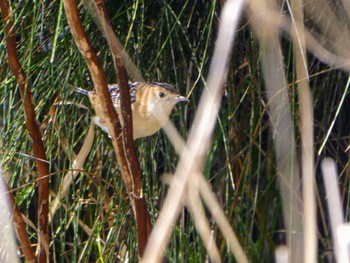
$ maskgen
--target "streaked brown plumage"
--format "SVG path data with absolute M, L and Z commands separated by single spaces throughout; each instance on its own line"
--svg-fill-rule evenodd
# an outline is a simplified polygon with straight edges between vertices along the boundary
M 178 102 L 188 102 L 189 100 L 185 97 L 179 95 L 177 89 L 173 86 L 169 84 L 156 82 L 146 83 L 137 82 L 135 83 L 129 83 L 133 121 L 133 135 L 134 139 L 150 136 L 162 128 L 168 120 L 172 110 Z M 96 91 L 88 91 L 72 86 L 76 91 L 88 96 L 92 105 L 97 115 L 92 118 L 93 122 L 108 133 L 108 128 L 104 119 L 103 118 L 101 106 L 98 102 Z M 122 116 L 120 113 L 120 104 L 119 87 L 116 83 L 108 86 L 114 106 L 122 123 L 123 123 Z

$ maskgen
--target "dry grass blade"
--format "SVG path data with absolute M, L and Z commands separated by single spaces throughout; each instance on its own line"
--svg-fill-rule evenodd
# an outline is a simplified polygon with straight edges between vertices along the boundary
M 289 254 L 288 247 L 283 245 L 278 247 L 277 247 L 275 251 L 275 259 L 276 263 L 289 263 L 288 256 Z
M 280 131 L 277 124 L 275 135 L 275 144 L 279 167 L 284 161 L 287 166 L 285 172 L 280 173 L 281 192 L 284 196 L 287 192 L 283 189 L 290 191 L 284 199 L 284 214 L 289 234 L 304 231 L 304 251 L 290 247 L 290 256 L 304 255 L 304 262 L 317 262 L 317 229 L 315 191 L 314 144 L 313 123 L 314 125 L 313 101 L 309 84 L 308 65 L 306 55 L 306 48 L 322 61 L 330 65 L 349 71 L 350 54 L 348 49 L 350 38 L 348 27 L 348 17 L 343 11 L 349 12 L 349 5 L 343 1 L 343 6 L 340 1 L 331 2 L 327 1 L 304 1 L 293 1 L 289 7 L 289 1 L 285 2 L 290 14 L 290 19 L 285 15 L 280 15 L 280 9 L 272 4 L 266 8 L 266 2 L 256 0 L 251 3 L 252 20 L 260 20 L 253 26 L 259 33 L 260 43 L 263 50 L 263 66 L 265 82 L 267 87 L 268 97 L 272 102 L 272 95 L 280 104 L 269 103 L 274 124 L 278 122 L 289 120 L 282 125 Z M 288 169 L 297 171 L 298 167 L 295 161 L 295 151 L 293 131 L 293 124 L 290 117 L 291 113 L 285 110 L 290 108 L 283 69 L 283 62 L 282 53 L 278 38 L 280 29 L 285 30 L 293 41 L 296 73 L 300 106 L 300 129 L 302 152 L 302 159 L 303 214 L 304 230 L 300 225 L 301 207 L 299 197 L 299 182 L 297 172 L 288 175 Z M 321 153 L 332 131 L 336 116 L 330 127 L 318 153 Z M 336 112 L 337 116 L 343 103 L 349 85 L 348 81 Z M 301 247 L 297 240 L 287 239 L 294 245 Z M 291 154 L 287 163 L 285 158 L 288 147 Z M 291 262 L 302 260 L 299 258 L 291 258 Z M 290 140 L 292 144 L 286 147 Z M 276 89 L 280 89 L 278 96 Z M 284 131 L 288 127 L 289 132 Z M 287 208 L 291 213 L 287 214 Z
M 90 151 L 93 142 L 94 136 L 94 125 L 92 121 L 87 135 L 85 139 L 82 147 L 78 154 L 79 155 L 74 155 L 74 160 L 72 160 L 72 169 L 81 169 L 84 164 L 86 158 Z M 73 182 L 74 178 L 78 175 L 79 171 L 69 171 L 64 177 L 62 186 L 59 192 L 56 196 L 54 200 L 52 201 L 52 205 L 50 211 L 50 221 L 51 221 L 60 205 L 61 205 L 61 199 L 66 196 L 70 186 Z M 67 147 L 63 146 L 64 151 L 67 153 Z
M 339 114 L 341 109 L 344 105 L 344 101 L 348 92 L 350 85 L 350 78 L 348 78 L 348 80 L 342 96 L 338 106 L 334 117 L 331 123 L 320 147 L 318 151 L 318 155 L 320 155 L 322 152 L 327 142 L 332 131 Z M 344 151 L 346 152 L 349 148 L 349 147 Z
M 273 22 L 265 20 L 275 13 L 276 8 L 273 1 L 252 1 L 250 8 L 253 28 L 257 31 L 262 51 L 262 65 L 270 112 L 270 116 L 274 128 L 273 132 L 278 174 L 283 206 L 283 212 L 285 224 L 287 231 L 287 243 L 290 250 L 290 258 L 291 262 L 301 262 L 304 254 L 303 249 L 303 212 L 301 194 L 298 164 L 296 159 L 294 129 L 286 80 L 285 76 L 283 59 L 279 39 L 279 23 L 281 17 Z
M 350 254 L 349 250 L 350 242 L 350 224 L 346 223 L 338 226 L 336 234 L 339 244 L 338 242 L 339 248 L 338 246 L 337 248 L 335 244 L 336 249 L 340 249 L 336 252 L 336 259 L 337 257 L 339 263 L 349 263 L 350 261 Z
M 295 55 L 296 75 L 298 83 L 298 90 L 300 105 L 300 132 L 302 148 L 302 155 L 301 169 L 303 182 L 302 186 L 303 194 L 303 208 L 304 236 L 305 251 L 304 262 L 317 262 L 317 240 L 316 199 L 315 184 L 314 153 L 314 146 L 313 125 L 314 121 L 313 114 L 313 103 L 311 91 L 309 85 L 309 77 L 307 65 L 306 47 L 303 23 L 293 24 L 293 43 Z M 303 21 L 304 19 L 302 4 L 302 0 L 292 1 L 291 12 L 292 21 Z
M 171 230 L 178 216 L 181 205 L 181 199 L 185 192 L 186 185 L 188 182 L 190 175 L 201 172 L 203 162 L 210 144 L 210 140 L 216 121 L 222 94 L 222 87 L 226 78 L 228 60 L 232 45 L 234 33 L 238 23 L 245 1 L 227 1 L 222 10 L 221 16 L 221 20 L 218 37 L 215 48 L 207 83 L 208 89 L 203 93 L 194 123 L 186 146 L 181 155 L 181 159 L 175 174 L 176 179 L 172 182 L 164 205 L 151 235 L 144 255 L 143 262 L 157 262 L 161 261 L 163 249 L 168 241 Z
M 342 204 L 338 184 L 338 175 L 337 171 L 336 164 L 333 159 L 327 158 L 322 161 L 321 167 L 322 169 L 323 179 L 325 183 L 326 193 L 326 197 L 330 219 L 333 239 L 334 245 L 335 255 L 338 262 L 345 262 L 341 260 L 341 244 L 343 241 L 339 239 L 338 233 L 339 229 L 344 223 L 344 218 Z M 347 255 L 347 261 L 349 261 L 349 255 Z
M 13 208 L 11 206 L 10 193 L 8 192 L 8 188 L 3 178 L 2 168 L 0 166 L 0 210 L 2 214 L 0 218 L 0 262 L 12 262 L 16 263 L 19 262 L 17 254 L 17 248 L 15 243 L 13 227 L 11 225 L 11 220 L 10 215 Z M 34 254 L 33 255 L 34 258 Z
M 220 255 L 219 251 L 215 243 L 213 236 L 211 235 L 211 231 L 210 226 L 208 221 L 200 198 L 198 186 L 199 182 L 198 181 L 198 177 L 202 177 L 201 173 L 190 178 L 190 182 L 187 186 L 187 194 L 185 195 L 186 203 L 195 224 L 196 228 L 200 235 L 203 241 L 207 251 L 209 257 L 211 262 L 221 262 Z
M 227 240 L 229 246 L 237 261 L 243 263 L 248 263 L 249 262 L 240 244 L 238 239 L 233 230 L 225 214 L 216 198 L 214 193 L 211 190 L 208 182 L 206 182 L 203 176 L 197 176 L 198 178 L 201 196 L 215 219 L 220 229 L 224 236 Z
M 202 174 L 195 173 L 191 175 L 190 181 L 194 180 L 197 183 L 189 183 L 191 189 L 190 193 L 194 194 L 198 191 L 204 202 L 210 211 L 218 225 L 220 229 L 222 234 L 227 241 L 230 248 L 236 256 L 238 262 L 248 262 L 247 258 L 240 244 L 238 239 L 233 230 L 222 208 L 217 200 L 216 196 L 210 188 L 209 184 L 204 178 Z M 163 128 L 171 141 L 179 155 L 184 151 L 185 147 L 185 143 L 177 131 L 173 124 L 170 122 Z M 193 215 L 198 217 L 193 219 L 201 223 L 208 221 L 201 216 L 203 215 L 198 213 L 198 215 Z M 214 255 L 212 258 L 216 258 Z M 202 231 L 200 230 L 197 228 L 198 231 Z M 194 189 L 197 187 L 199 189 Z M 188 193 L 186 197 L 190 194 Z M 176 180 L 175 178 L 172 180 Z M 192 208 L 188 208 L 191 210 Z

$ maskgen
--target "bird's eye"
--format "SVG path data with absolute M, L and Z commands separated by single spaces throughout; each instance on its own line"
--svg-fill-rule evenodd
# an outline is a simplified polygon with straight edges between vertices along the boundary
M 163 92 L 159 92 L 159 96 L 160 98 L 164 98 L 165 97 L 165 93 Z

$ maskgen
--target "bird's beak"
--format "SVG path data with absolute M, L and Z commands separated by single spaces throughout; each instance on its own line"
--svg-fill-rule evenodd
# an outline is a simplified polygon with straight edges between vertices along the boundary
M 177 95 L 174 99 L 179 102 L 189 102 L 189 98 L 188 100 L 186 97 L 178 95 L 178 97 Z

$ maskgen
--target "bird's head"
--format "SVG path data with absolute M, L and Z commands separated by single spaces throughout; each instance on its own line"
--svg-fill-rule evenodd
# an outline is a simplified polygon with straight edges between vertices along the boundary
M 148 83 L 139 88 L 137 93 L 140 98 L 135 101 L 141 101 L 144 107 L 148 114 L 156 115 L 157 116 L 163 114 L 168 117 L 175 105 L 179 102 L 188 102 L 189 100 L 185 97 L 179 95 L 177 89 L 173 86 L 169 84 L 163 83 L 151 82 L 153 83 Z

